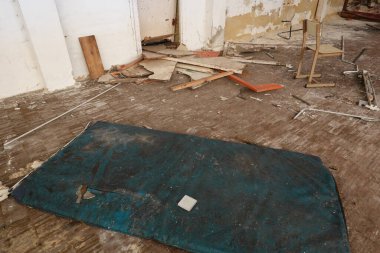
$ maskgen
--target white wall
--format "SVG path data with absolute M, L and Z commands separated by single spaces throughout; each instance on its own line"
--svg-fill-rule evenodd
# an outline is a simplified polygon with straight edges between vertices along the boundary
M 73 65 L 73 73 L 75 78 L 84 78 L 88 76 L 88 71 L 78 39 L 78 37 L 91 35 L 95 35 L 104 67 L 108 69 L 113 65 L 124 64 L 136 59 L 141 53 L 141 48 L 138 19 L 137 0 L 114 0 L 110 1 L 102 0 L 56 0 L 58 10 L 72 65 Z
M 75 83 L 72 74 L 72 66 L 69 57 L 60 22 L 55 3 L 55 0 L 18 0 L 24 21 L 28 31 L 29 37 L 32 43 L 33 47 L 44 82 L 46 88 L 51 91 L 65 88 Z
M 172 20 L 176 17 L 176 4 L 177 0 L 138 0 L 138 5 L 140 29 L 141 38 L 158 36 L 162 35 L 173 34 L 175 30 L 175 26 L 172 24 Z
M 0 0 L 0 98 L 7 97 L 43 88 L 44 86 L 43 81 L 33 49 L 27 33 L 23 19 L 17 2 L 10 0 Z
M 224 34 L 226 7 L 226 0 L 180 0 L 179 3 L 180 28 L 181 38 L 181 43 L 187 46 L 187 48 L 191 50 L 206 49 L 220 50 L 224 42 Z

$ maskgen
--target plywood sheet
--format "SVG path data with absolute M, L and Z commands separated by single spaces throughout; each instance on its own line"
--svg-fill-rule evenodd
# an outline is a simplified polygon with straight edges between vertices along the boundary
M 149 78 L 150 79 L 166 81 L 169 81 L 175 69 L 176 63 L 176 62 L 165 60 L 158 59 L 160 60 L 145 60 L 141 62 L 140 61 L 140 65 L 144 67 L 146 69 L 154 73 L 154 74 L 150 75 Z
M 185 69 L 179 68 L 177 66 L 176 71 L 182 74 L 184 74 L 190 77 L 192 81 L 193 80 L 197 80 L 208 77 L 214 75 L 210 73 L 199 72 L 197 71 L 193 71 Z
M 142 52 L 144 59 L 161 59 L 166 57 L 166 55 L 164 55 L 156 53 L 143 50 L 143 54 Z
M 96 41 L 96 39 L 94 35 L 89 36 L 81 37 L 80 36 L 79 40 L 83 53 L 88 68 L 89 74 L 91 79 L 94 80 L 98 78 L 104 74 L 104 69 L 103 65 L 98 48 Z
M 211 73 L 211 74 L 215 72 L 215 71 L 209 68 L 193 65 L 181 63 L 177 63 L 176 67 L 179 68 L 190 70 L 196 71 L 199 72 L 207 73 Z
M 192 56 L 188 56 L 188 57 L 177 58 L 173 58 L 169 57 L 165 58 L 164 59 L 176 62 L 194 65 L 209 68 L 221 70 L 226 71 L 231 71 L 235 73 L 242 74 L 243 70 L 244 69 L 246 65 L 242 63 L 238 62 L 235 61 L 225 57 L 219 57 L 201 58 L 197 58 Z
M 146 70 L 143 66 L 137 65 L 134 66 L 129 68 L 121 71 L 121 72 L 124 76 L 133 78 L 134 77 L 146 77 L 152 74 L 153 74 L 153 72 Z

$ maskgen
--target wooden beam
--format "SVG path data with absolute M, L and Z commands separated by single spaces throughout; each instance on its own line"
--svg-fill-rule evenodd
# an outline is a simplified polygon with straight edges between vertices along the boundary
M 191 70 L 199 72 L 207 73 L 211 73 L 211 74 L 215 73 L 215 71 L 209 68 L 202 67 L 200 66 L 185 64 L 181 63 L 177 63 L 176 67 L 178 68 Z
M 197 80 L 182 84 L 174 86 L 171 89 L 174 91 L 180 90 L 191 87 L 200 85 L 206 82 L 208 82 L 225 77 L 233 74 L 232 70 L 227 72 L 224 72 L 208 77 Z
M 103 65 L 98 48 L 94 34 L 90 36 L 80 37 L 79 40 L 83 53 L 88 68 L 89 74 L 91 79 L 94 80 L 98 78 L 104 74 L 104 69 Z
M 166 57 L 165 60 L 174 61 L 180 63 L 188 64 L 193 65 L 214 69 L 225 71 L 231 71 L 238 74 L 242 74 L 245 64 L 240 63 L 232 60 L 228 58 L 222 57 L 199 58 L 188 57 L 178 58 Z

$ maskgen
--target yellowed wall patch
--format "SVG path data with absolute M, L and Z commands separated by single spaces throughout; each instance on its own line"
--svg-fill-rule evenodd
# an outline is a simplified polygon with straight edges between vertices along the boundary
M 267 14 L 261 15 L 263 7 L 262 3 L 252 7 L 252 11 L 246 14 L 237 16 L 229 17 L 226 19 L 225 38 L 226 41 L 245 41 L 252 40 L 255 34 L 269 31 L 273 29 L 277 29 L 283 26 L 283 22 L 282 21 L 287 19 L 287 15 L 289 11 L 295 11 L 295 17 L 299 20 L 293 20 L 297 23 L 300 23 L 305 18 L 313 17 L 317 6 L 318 0 L 301 0 L 299 4 L 289 6 L 289 1 L 284 0 L 284 6 Z M 335 6 L 339 6 L 343 0 L 331 0 L 334 7 Z M 246 3 L 250 1 L 245 1 Z

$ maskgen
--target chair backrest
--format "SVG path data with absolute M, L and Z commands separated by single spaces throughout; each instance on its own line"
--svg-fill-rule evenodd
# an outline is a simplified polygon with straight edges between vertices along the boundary
M 305 20 L 304 23 L 304 34 L 305 32 L 309 35 L 319 38 L 321 35 L 321 23 L 317 22 L 319 21 Z

